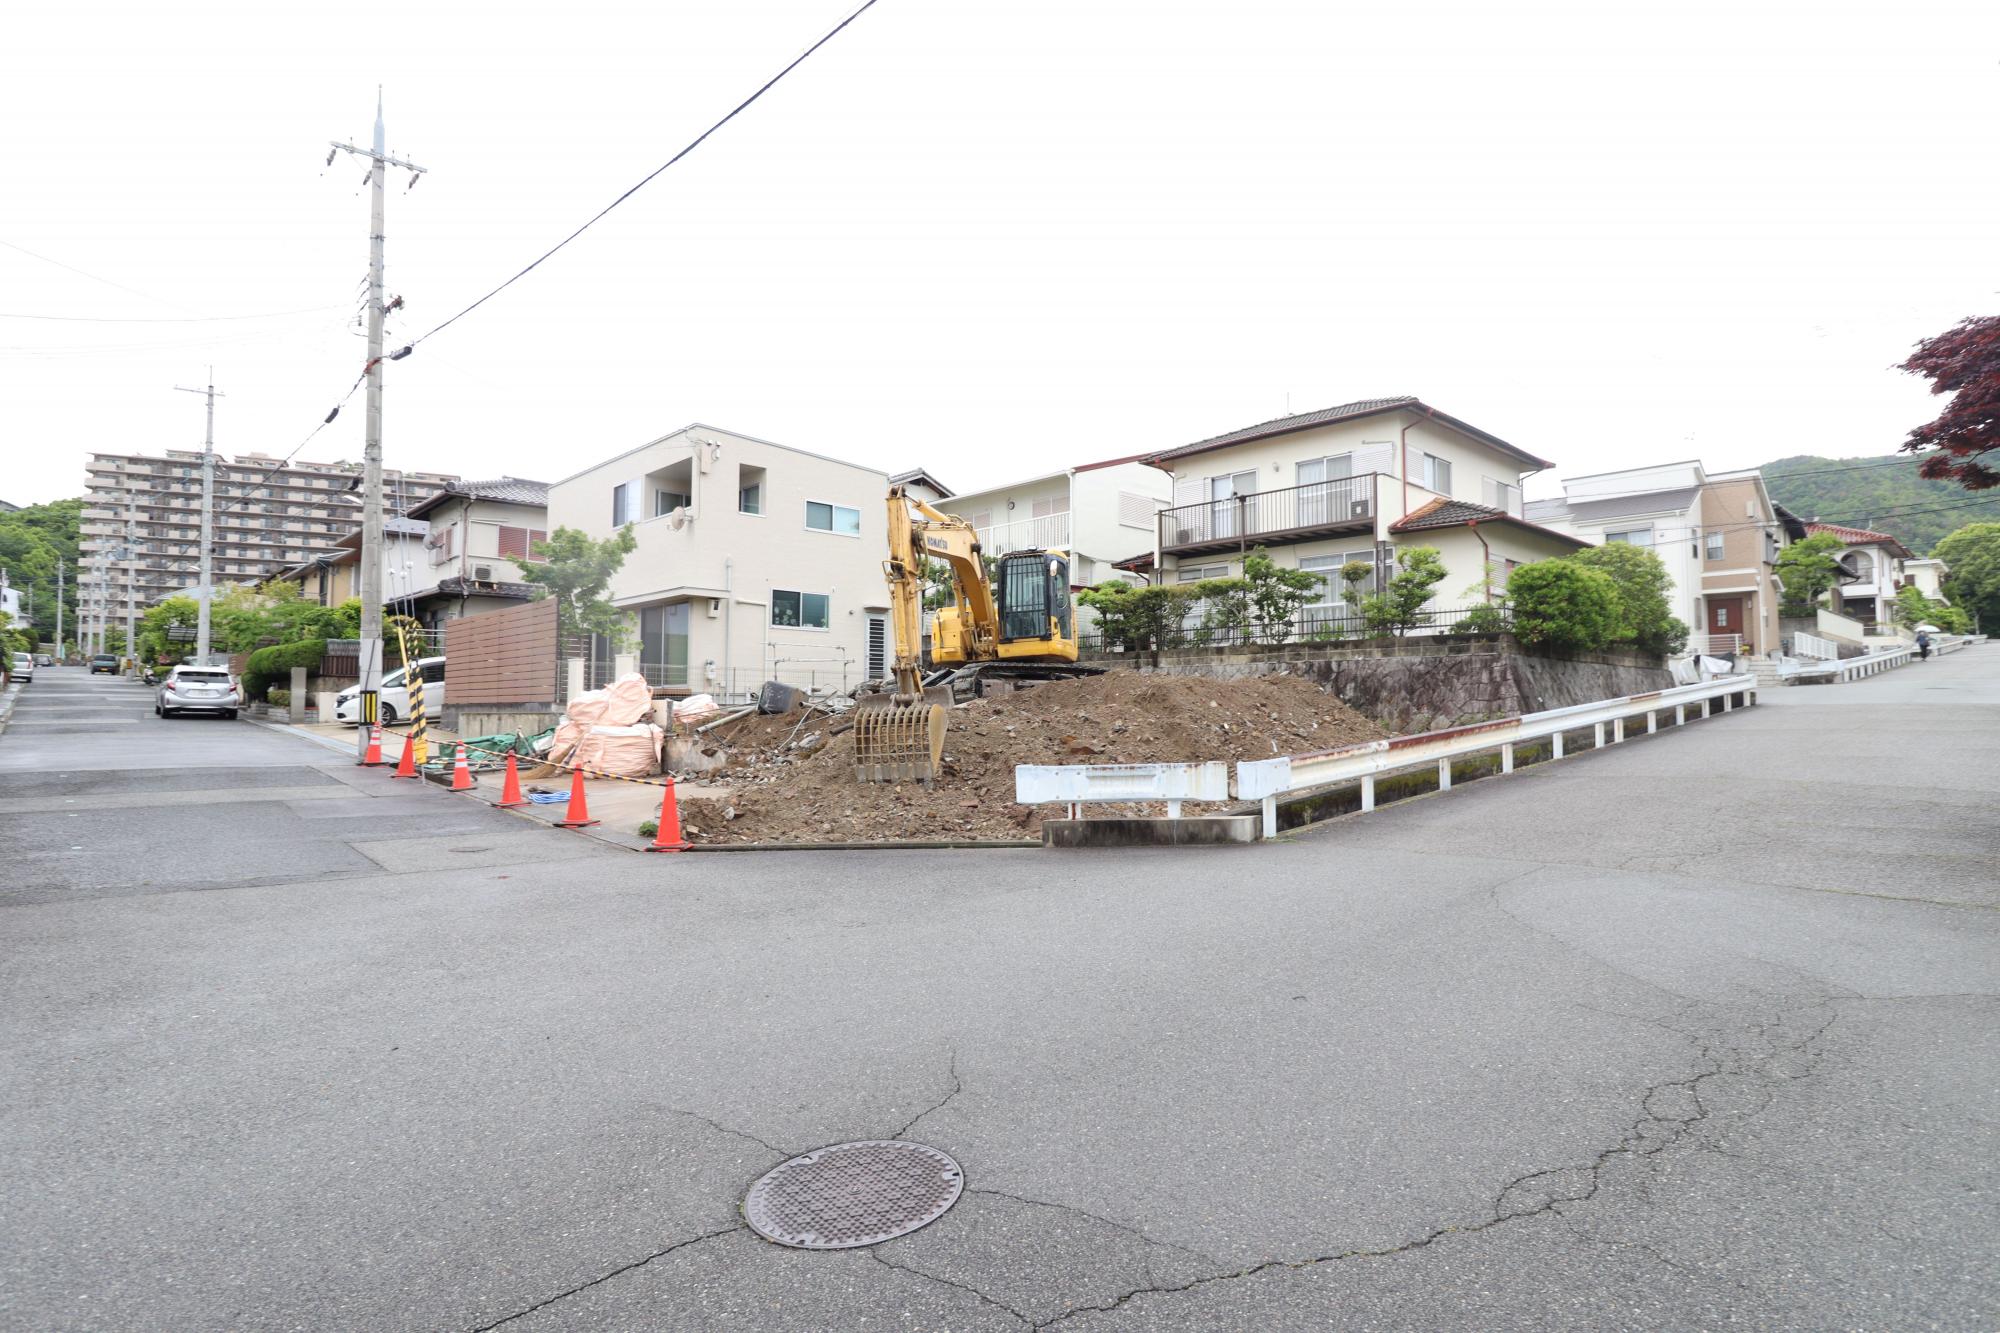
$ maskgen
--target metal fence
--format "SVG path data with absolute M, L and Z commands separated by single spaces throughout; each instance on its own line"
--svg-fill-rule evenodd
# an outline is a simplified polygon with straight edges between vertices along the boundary
M 1078 635 L 1079 653 L 1100 653 L 1197 647 L 1271 646 L 1294 644 L 1327 644 L 1383 638 L 1385 631 L 1370 629 L 1360 612 L 1350 607 L 1310 607 L 1282 625 L 1222 625 L 1189 623 L 1145 643 L 1134 643 L 1100 633 Z M 1483 602 L 1448 606 L 1428 606 L 1416 613 L 1415 622 L 1400 632 L 1402 636 L 1425 636 L 1458 633 L 1495 633 L 1513 628 L 1512 608 L 1501 604 Z

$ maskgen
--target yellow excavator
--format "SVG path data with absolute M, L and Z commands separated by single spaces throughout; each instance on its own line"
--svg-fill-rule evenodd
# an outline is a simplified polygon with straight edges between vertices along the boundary
M 883 566 L 890 593 L 894 640 L 893 691 L 861 697 L 856 706 L 856 777 L 863 782 L 930 781 L 939 772 L 949 707 L 961 693 L 979 695 L 991 680 L 1042 680 L 1101 674 L 1101 668 L 1078 667 L 1069 555 L 1062 550 L 1032 549 L 1001 554 L 990 578 L 976 530 L 964 519 L 938 511 L 898 486 L 888 491 L 888 557 Z M 930 654 L 932 673 L 926 680 L 921 653 L 925 563 L 939 561 L 949 569 L 954 602 L 934 611 Z

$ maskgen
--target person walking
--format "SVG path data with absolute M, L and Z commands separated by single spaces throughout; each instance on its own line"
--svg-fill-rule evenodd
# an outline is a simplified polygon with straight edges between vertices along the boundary
M 1916 636 L 1916 644 L 1920 660 L 1927 660 L 1931 651 L 1931 639 L 1928 630 L 1919 630 Z

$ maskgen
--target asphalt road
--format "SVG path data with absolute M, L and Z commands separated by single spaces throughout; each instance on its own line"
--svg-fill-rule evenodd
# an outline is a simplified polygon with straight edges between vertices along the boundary
M 1757 709 L 1312 830 L 1275 846 L 1190 851 L 635 855 L 356 768 L 326 748 L 244 723 L 155 720 L 140 689 L 45 669 L 0 737 L 0 1187 L 0 1323 L 16 1328 L 800 1329 L 1759 1328 L 1992 1328 L 2000 1319 L 2000 870 L 2000 645 L 1842 686 L 1768 691 Z M 895 1136 L 937 1145 L 965 1166 L 965 1197 L 932 1227 L 864 1251 L 799 1252 L 757 1240 L 737 1211 L 745 1186 L 786 1156 L 838 1141 Z

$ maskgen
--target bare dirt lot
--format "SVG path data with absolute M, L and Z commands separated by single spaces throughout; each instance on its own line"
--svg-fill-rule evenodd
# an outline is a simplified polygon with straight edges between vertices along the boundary
M 692 800 L 682 803 L 684 831 L 692 842 L 715 842 L 931 839 L 1018 839 L 1038 836 L 1041 810 L 1013 802 L 1015 765 L 1233 761 L 1307 752 L 1380 737 L 1386 733 L 1311 682 L 1290 676 L 1224 680 L 1111 672 L 1101 676 L 1049 683 L 1022 692 L 972 702 L 952 709 L 941 777 L 934 784 L 860 784 L 853 779 L 854 740 L 845 723 L 790 715 L 754 718 L 716 732 L 729 762 L 720 778 L 735 790 L 730 800 Z

